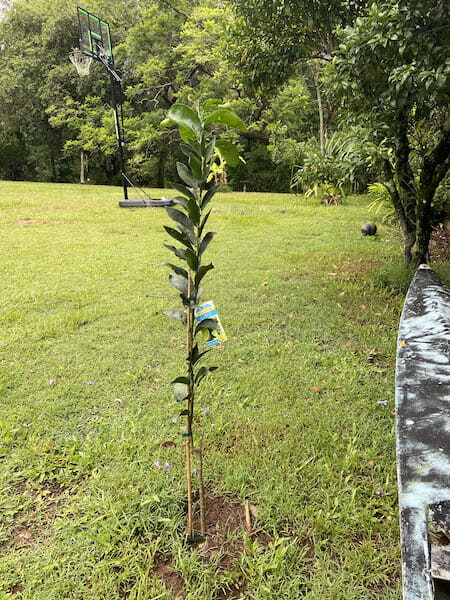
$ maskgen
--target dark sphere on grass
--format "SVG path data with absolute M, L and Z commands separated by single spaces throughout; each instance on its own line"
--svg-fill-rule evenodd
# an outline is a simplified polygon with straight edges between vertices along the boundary
M 377 231 L 377 227 L 375 223 L 371 222 L 365 222 L 361 229 L 362 235 L 366 236 L 370 236 L 375 235 Z

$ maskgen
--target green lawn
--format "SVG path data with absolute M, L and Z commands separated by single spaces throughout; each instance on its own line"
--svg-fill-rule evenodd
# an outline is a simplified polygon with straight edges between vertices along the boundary
M 400 257 L 402 247 L 396 230 L 380 224 L 378 236 L 364 239 L 359 229 L 367 218 L 366 198 L 348 198 L 342 207 L 326 207 L 293 195 L 231 193 L 217 195 L 210 226 L 218 233 L 207 251 L 216 268 L 206 279 L 205 300 L 213 299 L 230 340 L 207 361 L 218 366 L 198 396 L 198 431 L 202 431 L 205 449 L 205 476 L 208 493 L 241 503 L 247 500 L 257 508 L 257 526 L 267 534 L 264 542 L 253 536 L 224 571 L 217 556 L 208 560 L 184 543 L 185 482 L 181 424 L 172 423 L 177 411 L 170 381 L 184 371 L 184 329 L 161 314 L 166 308 L 179 308 L 179 300 L 161 263 L 172 258 L 162 244 L 170 242 L 162 227 L 170 222 L 163 209 L 119 209 L 120 188 L 0 182 L 1 289 L 0 294 L 0 515 L 0 599 L 169 599 L 174 597 L 155 576 L 155 564 L 165 557 L 185 580 L 184 596 L 192 600 L 213 600 L 232 597 L 225 589 L 239 586 L 248 599 L 400 599 L 401 591 L 393 409 L 396 334 L 404 295 L 380 284 L 380 270 Z M 155 462 L 170 464 L 170 470 L 155 467 Z M 177 443 L 162 450 L 165 441 Z

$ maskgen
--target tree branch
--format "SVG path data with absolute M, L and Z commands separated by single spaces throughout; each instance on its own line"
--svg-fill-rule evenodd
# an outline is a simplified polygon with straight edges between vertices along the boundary
M 170 2 L 167 0 L 159 0 L 165 4 L 175 12 L 180 15 L 184 17 L 185 19 L 189 19 L 189 15 L 185 12 L 175 6 Z
M 443 132 L 437 144 L 430 154 L 425 157 L 421 177 L 421 187 L 430 187 L 434 191 L 445 176 L 450 167 L 450 115 L 449 115 L 443 128 Z
M 254 139 L 262 141 L 265 145 L 268 145 L 270 141 L 268 136 L 265 134 L 260 132 L 250 131 L 237 131 L 238 135 L 250 139 Z

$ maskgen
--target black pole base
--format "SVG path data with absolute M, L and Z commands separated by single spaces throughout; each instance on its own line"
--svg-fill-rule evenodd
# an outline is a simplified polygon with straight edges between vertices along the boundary
M 125 199 L 119 202 L 119 207 L 125 208 L 148 207 L 162 207 L 171 206 L 174 204 L 174 200 L 172 198 L 150 199 L 134 198 L 136 199 Z

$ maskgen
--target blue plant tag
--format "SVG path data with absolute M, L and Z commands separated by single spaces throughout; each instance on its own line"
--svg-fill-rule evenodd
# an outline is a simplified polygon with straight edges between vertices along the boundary
M 217 345 L 227 340 L 227 337 L 218 315 L 217 311 L 212 301 L 208 301 L 200 305 L 195 309 L 194 314 L 197 322 L 199 323 L 206 319 L 213 319 L 217 321 L 219 329 L 211 331 L 205 330 L 205 334 L 207 337 L 207 346 L 209 347 Z

